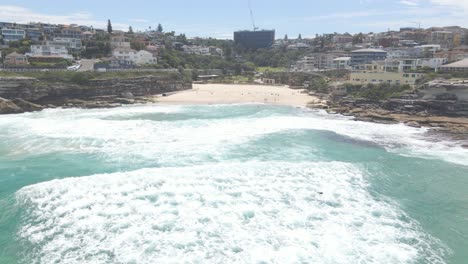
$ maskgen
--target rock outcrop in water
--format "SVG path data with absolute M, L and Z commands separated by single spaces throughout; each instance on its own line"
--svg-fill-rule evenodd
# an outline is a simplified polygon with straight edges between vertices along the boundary
M 0 97 L 0 114 L 12 114 L 25 112 L 22 109 L 10 100 L 5 99 Z
M 104 107 L 114 107 L 123 104 L 127 104 L 147 102 L 146 96 L 186 90 L 192 88 L 192 83 L 188 81 L 174 79 L 156 76 L 142 76 L 144 77 L 103 79 L 91 80 L 82 85 L 63 83 L 59 83 L 43 82 L 35 78 L 19 77 L 0 77 L 0 95 L 3 99 L 0 114 L 17 113 L 40 110 L 46 107 L 52 107 L 56 106 L 67 107 L 97 108 Z
M 346 96 L 329 96 L 327 111 L 355 117 L 356 120 L 389 124 L 404 123 L 412 127 L 430 127 L 432 131 L 449 134 L 451 138 L 460 139 L 468 139 L 468 80 L 452 81 L 448 80 L 437 80 L 428 83 L 416 90 L 404 95 L 399 98 L 392 98 L 385 100 L 374 100 L 363 98 L 357 98 Z

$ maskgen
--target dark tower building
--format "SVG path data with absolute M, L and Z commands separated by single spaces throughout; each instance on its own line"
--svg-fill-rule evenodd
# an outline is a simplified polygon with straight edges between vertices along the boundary
M 235 44 L 243 47 L 249 49 L 254 49 L 267 48 L 271 47 L 274 42 L 275 38 L 275 30 L 260 30 L 258 31 L 240 31 L 234 32 L 234 40 Z

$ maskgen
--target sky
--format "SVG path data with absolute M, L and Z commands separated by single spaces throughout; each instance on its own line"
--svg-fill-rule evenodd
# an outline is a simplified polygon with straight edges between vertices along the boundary
M 109 18 L 112 22 L 114 29 L 128 30 L 129 25 L 135 30 L 144 31 L 161 23 L 166 31 L 172 31 L 185 34 L 190 37 L 210 37 L 226 39 L 232 39 L 233 31 L 253 28 L 249 10 L 249 0 L 180 0 L 176 1 L 144 0 L 121 1 L 97 0 L 47 0 L 0 0 L 0 21 L 23 23 L 34 22 L 41 22 L 61 24 L 77 24 L 105 28 Z M 423 27 L 460 25 L 468 28 L 468 0 L 250 0 L 250 5 L 253 11 L 256 26 L 262 29 L 276 29 L 277 39 L 287 34 L 292 39 L 300 34 L 304 37 L 312 37 L 318 34 L 338 32 L 339 33 L 380 32 L 390 30 L 397 30 L 401 27 Z

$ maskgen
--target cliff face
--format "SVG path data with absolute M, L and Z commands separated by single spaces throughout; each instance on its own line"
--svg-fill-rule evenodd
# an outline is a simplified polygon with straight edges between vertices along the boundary
M 33 78 L 10 77 L 4 78 L 0 77 L 0 97 L 7 99 L 12 99 L 19 98 L 36 103 L 55 102 L 66 99 L 80 99 L 84 100 L 102 96 L 109 96 L 120 97 L 124 94 L 131 94 L 134 96 L 144 96 L 184 90 L 193 88 L 191 82 L 185 82 L 181 80 L 174 80 L 162 78 L 154 76 L 147 76 L 143 77 L 121 79 L 119 78 L 112 79 L 92 80 L 83 85 L 78 85 L 59 83 L 45 83 Z

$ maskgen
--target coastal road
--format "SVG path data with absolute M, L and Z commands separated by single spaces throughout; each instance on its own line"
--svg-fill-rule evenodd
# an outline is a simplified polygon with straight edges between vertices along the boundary
M 80 62 L 81 66 L 78 70 L 79 72 L 83 72 L 93 70 L 94 64 L 95 64 L 97 60 L 93 59 L 82 59 Z

